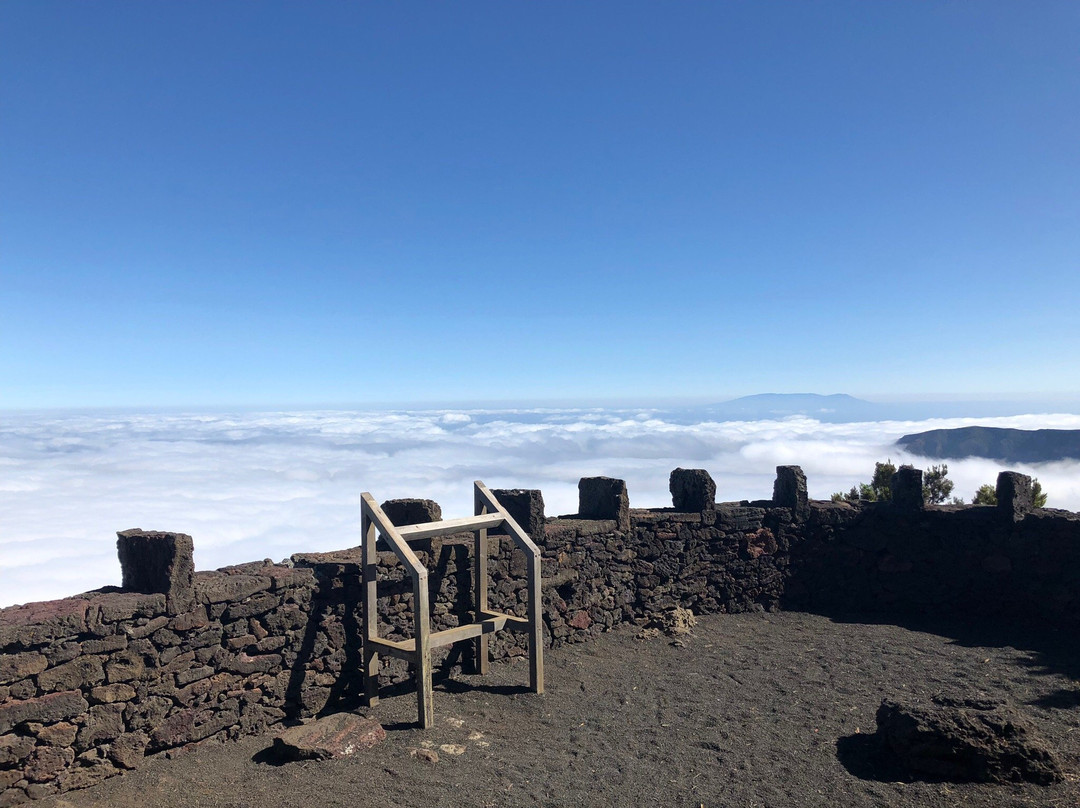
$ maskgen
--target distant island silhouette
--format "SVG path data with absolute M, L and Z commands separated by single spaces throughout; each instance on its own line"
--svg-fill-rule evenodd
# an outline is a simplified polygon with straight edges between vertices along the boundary
M 958 459 L 976 457 L 1012 463 L 1038 463 L 1080 458 L 1080 430 L 1043 429 L 1037 430 L 972 426 L 952 429 L 941 429 L 905 435 L 896 442 L 898 446 L 910 452 L 932 459 Z
M 776 393 L 766 393 L 746 396 L 711 405 L 707 409 L 710 415 L 726 420 L 761 420 L 803 415 L 827 422 L 842 421 L 877 420 L 881 414 L 879 405 L 845 394 L 835 394 L 827 395 L 808 393 L 782 394 Z

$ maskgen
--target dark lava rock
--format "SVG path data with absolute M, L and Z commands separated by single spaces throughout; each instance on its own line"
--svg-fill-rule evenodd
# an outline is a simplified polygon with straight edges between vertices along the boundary
M 706 469 L 691 469 L 675 468 L 669 476 L 669 490 L 672 496 L 674 510 L 685 512 L 698 512 L 715 509 L 716 484 Z
M 385 730 L 377 721 L 350 713 L 338 713 L 304 724 L 286 729 L 274 739 L 273 754 L 281 760 L 325 759 L 346 757 L 370 748 L 386 738 Z
M 546 523 L 542 491 L 534 489 L 493 489 L 492 493 L 509 514 L 528 535 L 535 540 L 543 540 L 544 534 L 544 527 Z
M 987 782 L 1000 783 L 1024 781 L 1044 785 L 1059 782 L 1064 778 L 1053 751 L 1038 736 L 1032 725 L 1012 708 L 998 701 L 936 696 L 930 705 L 901 704 L 885 699 L 877 712 L 877 730 L 887 754 L 894 756 L 897 764 L 915 777 L 956 782 Z
M 625 480 L 601 476 L 597 477 L 580 478 L 578 486 L 579 496 L 578 516 L 583 519 L 600 520 L 613 519 L 617 521 L 620 530 L 628 530 L 630 525 L 629 510 L 629 500 Z
M 193 541 L 189 535 L 174 532 L 146 531 L 137 528 L 117 533 L 117 548 L 122 571 L 123 589 L 130 592 L 166 594 L 168 609 L 172 615 L 191 610 L 195 603 L 193 549 Z
M 773 501 L 776 506 L 792 508 L 794 517 L 799 521 L 803 521 L 809 516 L 809 507 L 806 476 L 800 466 L 794 465 L 777 466 L 773 492 Z
M 899 509 L 913 511 L 922 510 L 925 506 L 923 487 L 923 473 L 921 469 L 917 469 L 910 465 L 902 465 L 891 477 L 890 484 L 893 506 Z
M 433 500 L 413 498 L 402 498 L 383 502 L 380 507 L 393 525 L 398 527 L 433 522 L 442 520 L 442 514 L 441 507 Z

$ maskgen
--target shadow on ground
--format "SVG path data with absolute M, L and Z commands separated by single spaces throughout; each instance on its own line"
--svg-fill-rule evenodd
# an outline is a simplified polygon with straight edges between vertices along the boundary
M 1028 653 L 1028 659 L 1018 660 L 1018 664 L 1031 668 L 1034 675 L 1060 675 L 1077 682 L 1076 688 L 1063 688 L 1028 703 L 1048 709 L 1073 709 L 1080 705 L 1080 644 L 1075 643 L 1073 634 L 1066 630 L 1049 628 L 1037 624 L 1023 623 L 1010 624 L 995 620 L 976 620 L 918 615 L 907 616 L 887 615 L 856 615 L 819 610 L 815 612 L 839 624 L 894 625 L 908 630 L 933 634 L 949 638 L 953 644 L 969 648 L 986 647 L 1009 648 Z

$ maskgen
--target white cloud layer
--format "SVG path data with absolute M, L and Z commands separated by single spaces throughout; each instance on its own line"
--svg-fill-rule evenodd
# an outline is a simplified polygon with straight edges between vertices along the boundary
M 707 468 L 716 480 L 720 500 L 769 498 L 777 464 L 800 464 L 807 474 L 811 498 L 822 498 L 870 478 L 875 461 L 887 458 L 926 467 L 930 461 L 897 451 L 893 441 L 907 433 L 977 424 L 1021 428 L 1080 428 L 1080 415 L 1028 415 L 999 418 L 824 424 L 808 418 L 762 421 L 688 423 L 684 413 L 675 423 L 658 410 L 581 410 L 471 410 L 463 411 L 61 415 L 44 413 L 0 415 L 0 605 L 60 597 L 120 581 L 114 532 L 131 527 L 187 532 L 194 537 L 198 570 L 264 558 L 280 559 L 295 552 L 339 549 L 359 544 L 358 493 L 366 489 L 379 500 L 417 495 L 439 501 L 448 517 L 472 513 L 471 480 L 482 479 L 491 487 L 542 488 L 549 516 L 576 511 L 577 479 L 600 474 L 626 479 L 633 507 L 669 506 L 668 473 L 677 466 Z M 1012 468 L 1039 477 L 1053 507 L 1080 510 L 1080 464 L 1067 462 Z M 967 459 L 948 463 L 957 494 L 969 500 L 980 484 L 995 481 L 1000 463 Z

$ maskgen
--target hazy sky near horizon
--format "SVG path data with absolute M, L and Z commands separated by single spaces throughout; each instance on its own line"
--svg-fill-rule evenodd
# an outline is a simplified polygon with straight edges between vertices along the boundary
M 219 405 L 292 406 L 390 401 L 516 400 L 728 396 L 767 391 L 864 394 L 1074 394 L 1080 391 L 1080 149 L 1080 5 L 1074 2 L 376 3 L 79 3 L 9 0 L 0 5 L 0 407 Z

